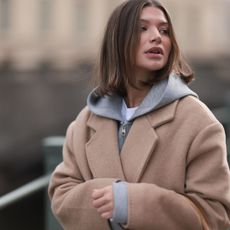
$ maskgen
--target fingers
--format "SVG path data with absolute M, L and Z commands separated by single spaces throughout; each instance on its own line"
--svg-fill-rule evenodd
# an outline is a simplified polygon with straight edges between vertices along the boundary
M 108 204 L 113 203 L 113 197 L 112 193 L 105 193 L 101 194 L 97 193 L 93 193 L 92 198 L 93 196 L 93 206 L 96 208 L 100 208 L 100 207 L 105 205 Z
M 113 218 L 112 217 L 112 212 L 104 212 L 106 213 L 102 213 L 101 216 L 102 218 L 107 219 Z
M 98 199 L 104 195 L 104 189 L 95 189 L 92 194 L 92 198 L 94 199 Z
M 94 208 L 99 209 L 101 209 L 99 208 L 105 206 L 110 202 L 108 201 L 103 197 L 96 200 L 93 200 L 93 204 L 92 202 Z
M 112 208 L 112 205 L 110 204 L 102 206 L 96 210 L 101 214 L 108 212 L 111 212 Z
M 112 217 L 112 214 L 114 206 L 113 195 L 112 186 L 108 186 L 101 189 L 95 189 L 92 194 L 93 201 L 92 203 L 94 208 L 96 208 L 98 213 L 100 214 L 102 218 L 108 219 Z

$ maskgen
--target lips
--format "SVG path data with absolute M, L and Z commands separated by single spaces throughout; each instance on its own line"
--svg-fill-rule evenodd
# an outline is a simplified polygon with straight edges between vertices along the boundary
M 148 50 L 144 52 L 146 53 L 144 54 L 152 54 L 159 55 L 163 55 L 163 51 L 162 48 L 158 47 L 153 47 Z

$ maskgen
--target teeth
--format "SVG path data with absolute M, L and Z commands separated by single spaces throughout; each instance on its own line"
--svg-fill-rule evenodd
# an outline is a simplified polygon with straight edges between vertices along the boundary
M 150 53 L 160 54 L 159 53 L 161 52 L 157 51 L 150 51 Z
M 154 51 L 149 51 L 149 53 L 160 54 L 160 51 L 158 50 Z

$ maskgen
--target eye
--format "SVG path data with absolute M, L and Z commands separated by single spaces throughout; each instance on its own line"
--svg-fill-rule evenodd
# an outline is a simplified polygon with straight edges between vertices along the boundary
M 139 29 L 141 32 L 146 31 L 148 30 L 146 29 L 148 29 L 146 24 L 141 22 L 139 25 Z
M 160 28 L 159 30 L 160 34 L 164 35 L 168 35 L 169 33 L 169 29 L 167 28 Z
M 141 31 L 147 31 L 147 27 L 146 26 L 142 26 L 140 27 Z

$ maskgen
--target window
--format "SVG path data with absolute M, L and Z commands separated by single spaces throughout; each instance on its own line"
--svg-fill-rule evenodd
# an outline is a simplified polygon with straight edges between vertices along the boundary
M 40 3 L 41 1 L 40 10 L 40 30 L 42 34 L 47 33 L 49 30 L 51 26 L 51 0 L 41 0 Z
M 9 30 L 10 26 L 10 0 L 0 0 L 0 32 L 7 32 Z
M 75 6 L 75 21 L 74 25 L 76 33 L 76 34 L 81 42 L 84 42 L 86 38 L 88 30 L 89 30 L 89 23 L 88 8 L 89 4 L 88 1 L 78 1 Z

